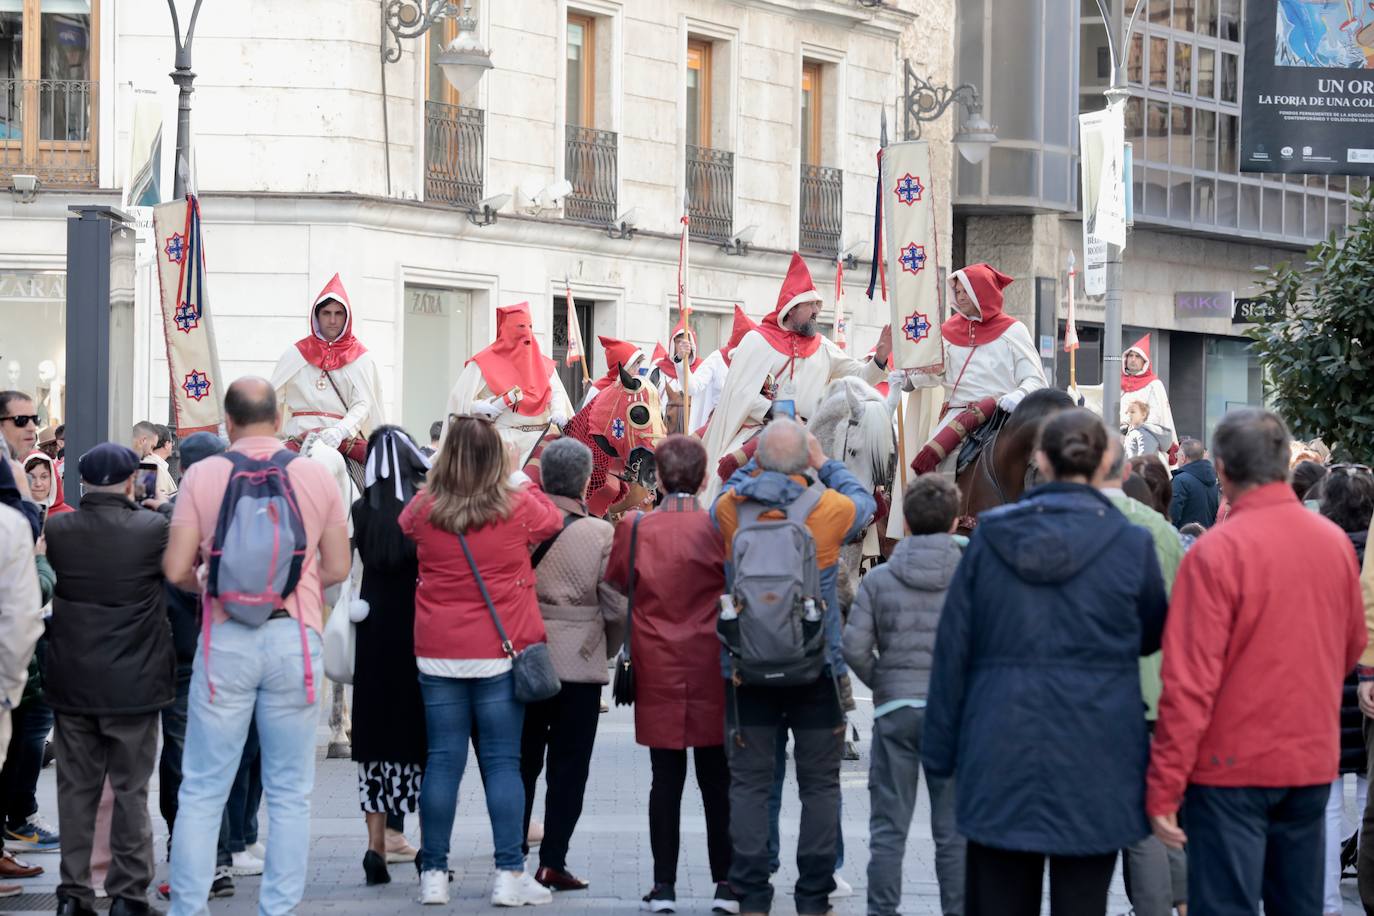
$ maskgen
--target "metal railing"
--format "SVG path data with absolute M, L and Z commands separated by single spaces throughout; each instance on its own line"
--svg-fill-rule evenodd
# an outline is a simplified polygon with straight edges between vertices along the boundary
M 440 201 L 468 207 L 476 207 L 483 197 L 484 179 L 483 172 L 484 110 L 427 100 L 426 105 L 425 155 L 426 159 L 425 194 L 428 201 Z
M 564 218 L 608 225 L 616 219 L 617 190 L 618 137 L 615 132 L 583 127 L 569 124 L 567 128 L 566 155 L 566 178 L 573 186 L 573 192 L 564 200 Z
M 94 186 L 98 183 L 97 166 L 95 108 L 99 83 L 88 80 L 38 80 L 0 79 L 0 180 L 16 174 L 33 174 L 48 187 Z
M 686 151 L 686 177 L 691 235 L 695 238 L 721 242 L 726 242 L 731 238 L 733 222 L 733 152 L 688 145 Z
M 823 255 L 833 258 L 838 256 L 841 239 L 843 210 L 842 203 L 842 170 L 823 166 L 803 164 L 801 168 L 800 209 L 800 247 L 802 251 Z

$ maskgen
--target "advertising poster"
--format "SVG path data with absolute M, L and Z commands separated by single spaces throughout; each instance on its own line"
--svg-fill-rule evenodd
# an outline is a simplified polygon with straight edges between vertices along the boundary
M 1245 7 L 1245 52 L 1241 130 L 1241 171 L 1322 174 L 1374 175 L 1374 7 L 1366 0 L 1247 0 Z

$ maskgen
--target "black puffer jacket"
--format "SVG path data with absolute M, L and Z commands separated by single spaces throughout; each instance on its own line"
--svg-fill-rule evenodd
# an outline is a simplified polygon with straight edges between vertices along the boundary
M 1363 717 L 1359 707 L 1357 693 L 1358 679 L 1353 670 L 1345 681 L 1343 687 L 1340 721 L 1340 760 L 1339 765 L 1341 774 L 1352 773 L 1365 776 L 1367 770 L 1367 754 L 1362 732 Z M 1362 569 L 1368 533 L 1367 529 L 1347 532 L 1356 551 L 1358 564 Z
M 92 493 L 83 497 L 80 510 L 50 518 L 46 530 L 48 559 L 57 575 L 52 617 L 47 626 L 48 647 L 44 665 L 45 699 L 59 713 L 90 715 L 128 715 L 150 713 L 170 705 L 175 699 L 175 658 L 164 598 L 161 559 L 168 539 L 168 524 L 161 514 L 140 508 L 118 494 Z

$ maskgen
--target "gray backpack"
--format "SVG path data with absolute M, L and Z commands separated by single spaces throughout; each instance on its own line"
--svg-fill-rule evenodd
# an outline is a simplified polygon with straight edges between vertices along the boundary
M 723 612 L 718 622 L 718 635 L 729 656 L 735 682 L 748 685 L 789 686 L 809 684 L 821 676 L 825 663 L 824 604 L 821 594 L 815 542 L 805 521 L 820 501 L 822 490 L 813 486 L 787 507 L 784 519 L 759 519 L 772 508 L 749 500 L 738 506 L 738 525 L 733 542 L 733 612 Z

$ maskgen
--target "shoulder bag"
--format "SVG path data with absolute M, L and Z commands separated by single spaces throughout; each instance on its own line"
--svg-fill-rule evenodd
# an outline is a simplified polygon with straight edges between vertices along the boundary
M 631 654 L 632 619 L 637 571 L 635 565 L 638 527 L 645 513 L 640 513 L 633 521 L 628 563 L 629 569 L 627 580 L 627 609 L 624 641 L 615 659 L 612 695 L 616 706 L 633 705 L 636 695 L 636 686 Z
M 528 704 L 551 698 L 561 690 L 561 683 L 555 671 L 546 642 L 534 643 L 517 654 L 505 630 L 473 557 L 464 535 L 460 531 L 457 535 L 477 585 L 501 640 L 502 650 L 511 661 L 515 696 L 518 701 Z

